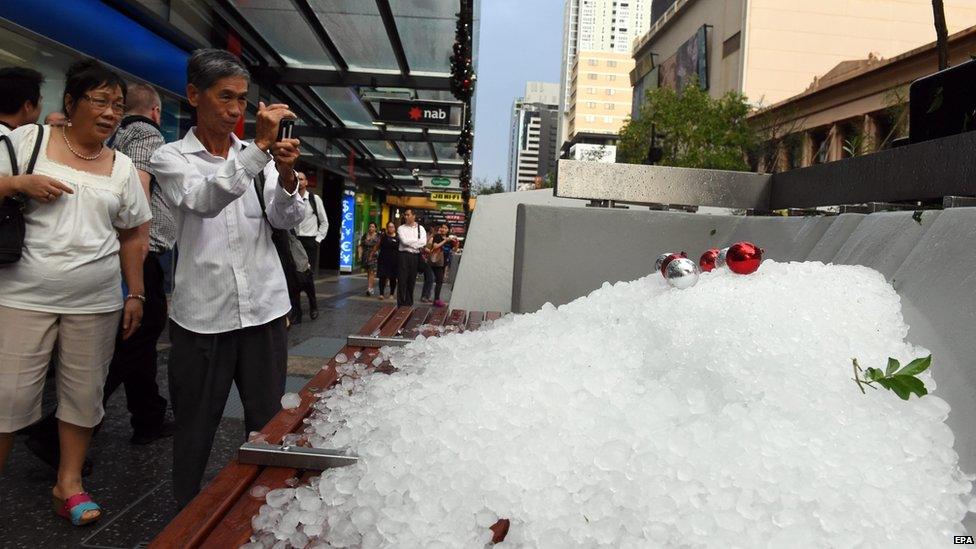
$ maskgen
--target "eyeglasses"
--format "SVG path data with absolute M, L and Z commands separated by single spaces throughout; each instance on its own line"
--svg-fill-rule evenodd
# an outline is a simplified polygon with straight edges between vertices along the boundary
M 126 113 L 127 109 L 126 104 L 119 102 L 111 102 L 107 97 L 94 97 L 86 94 L 82 97 L 87 100 L 91 105 L 97 109 L 103 110 L 111 105 L 112 111 L 117 114 L 122 115 Z

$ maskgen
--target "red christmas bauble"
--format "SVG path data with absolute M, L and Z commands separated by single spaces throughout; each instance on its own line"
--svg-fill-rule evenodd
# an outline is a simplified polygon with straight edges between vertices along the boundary
M 661 267 L 661 273 L 664 277 L 668 266 L 672 260 L 679 258 L 687 258 L 687 255 L 684 251 L 676 253 L 673 253 L 667 256 L 663 261 Z
M 764 250 L 749 242 L 739 242 L 730 247 L 726 255 L 726 262 L 730 270 L 738 274 L 749 274 L 755 272 L 761 263 Z
M 713 249 L 715 248 L 705 251 L 700 258 L 699 264 L 702 272 L 711 272 L 716 266 L 716 260 L 719 254 L 719 249 Z

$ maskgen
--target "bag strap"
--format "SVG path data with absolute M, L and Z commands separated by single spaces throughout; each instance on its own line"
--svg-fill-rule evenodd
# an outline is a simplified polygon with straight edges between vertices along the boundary
M 254 178 L 254 184 L 261 209 L 263 218 L 270 224 L 270 221 L 267 216 L 265 202 L 263 193 L 264 191 L 266 180 L 263 170 Z
M 313 212 L 316 218 L 317 225 L 321 224 L 317 205 L 316 194 L 309 192 L 310 201 Z
M 44 128 L 41 124 L 36 124 L 37 128 L 37 134 L 33 149 L 26 169 L 25 174 L 32 174 L 39 154 L 44 134 Z
M 6 135 L 0 135 L 0 139 L 6 146 L 7 151 L 10 159 L 11 171 L 11 176 L 19 176 L 19 168 L 14 147 L 10 138 Z

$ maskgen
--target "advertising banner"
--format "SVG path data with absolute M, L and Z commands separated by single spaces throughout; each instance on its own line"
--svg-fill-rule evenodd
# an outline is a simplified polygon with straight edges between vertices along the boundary
M 352 272 L 355 253 L 354 233 L 355 227 L 354 222 L 356 202 L 356 197 L 353 191 L 345 190 L 342 201 L 342 216 L 340 228 L 339 263 L 339 268 L 340 272 Z
M 660 64 L 660 87 L 680 91 L 691 82 L 693 78 L 697 77 L 700 88 L 707 90 L 709 86 L 707 60 L 707 26 L 703 25 L 692 37 L 679 47 L 676 53 Z

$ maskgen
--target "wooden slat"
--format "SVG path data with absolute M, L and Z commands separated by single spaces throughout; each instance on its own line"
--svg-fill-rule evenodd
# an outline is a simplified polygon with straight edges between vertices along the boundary
M 369 336 L 374 336 L 379 334 L 379 331 L 382 325 L 393 315 L 397 308 L 391 304 L 383 307 L 376 313 L 371 318 L 359 331 L 356 335 Z
M 404 306 L 405 307 L 398 307 L 388 320 L 382 325 L 378 335 L 381 337 L 395 337 L 409 318 L 412 312 L 412 308 Z
M 422 307 L 414 310 L 407 321 L 404 325 L 401 331 L 401 337 L 413 339 L 417 334 L 417 328 L 425 323 L 425 321 L 431 311 L 431 307 Z
M 259 473 L 259 467 L 252 465 L 239 464 L 235 459 L 222 469 L 217 475 L 166 527 L 147 547 L 154 549 L 178 549 L 199 547 L 203 541 L 218 525 L 240 496 L 248 490 Z
M 225 513 L 217 526 L 203 542 L 200 547 L 217 549 L 228 548 L 236 548 L 248 542 L 252 533 L 251 520 L 265 502 L 263 498 L 252 498 L 248 492 L 240 496 L 232 507 Z M 254 486 L 266 486 L 271 490 L 285 487 L 288 479 L 296 476 L 298 471 L 289 468 L 265 467 L 261 473 L 253 483 Z
M 495 311 L 490 311 L 485 313 L 485 316 L 484 321 L 492 321 L 497 320 L 503 316 L 502 313 Z
M 425 322 L 425 326 L 443 326 L 449 312 L 446 307 L 432 309 Z M 429 337 L 439 335 L 439 332 L 428 329 L 421 332 L 425 337 Z
M 454 309 L 450 313 L 445 323 L 445 326 L 456 331 L 462 331 L 465 325 L 467 314 L 466 310 Z
M 479 329 L 483 321 L 485 314 L 479 311 L 471 311 L 468 316 L 467 322 L 465 327 L 465 331 L 473 331 Z

